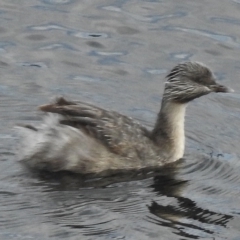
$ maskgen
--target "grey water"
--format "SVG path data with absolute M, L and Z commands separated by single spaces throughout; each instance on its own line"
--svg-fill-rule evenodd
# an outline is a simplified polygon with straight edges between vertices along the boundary
M 240 239 L 240 93 L 240 0 L 193 1 L 189 0 L 161 0 L 157 1 L 115 0 L 84 1 L 70 0 L 0 0 L 0 217 L 0 240 L 17 239 L 74 239 L 89 240 L 124 239 L 129 240 L 164 239 Z M 58 179 L 29 172 L 19 164 L 16 146 L 19 140 L 13 129 L 16 124 L 40 123 L 42 116 L 36 107 L 47 102 L 56 96 L 64 96 L 70 99 L 83 100 L 133 117 L 150 128 L 153 126 L 160 104 L 166 73 L 177 63 L 190 60 L 203 62 L 212 68 L 219 81 L 234 89 L 236 93 L 226 94 L 214 94 L 198 99 L 188 106 L 186 120 L 186 153 L 184 159 L 156 173 L 133 174 L 97 179 L 73 179 L 70 175 Z

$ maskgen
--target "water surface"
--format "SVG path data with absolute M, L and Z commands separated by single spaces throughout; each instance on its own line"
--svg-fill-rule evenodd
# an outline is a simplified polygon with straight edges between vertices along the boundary
M 2 0 L 0 4 L 0 68 L 1 72 L 0 89 L 0 180 L 0 239 L 80 239 L 84 240 L 101 239 L 226 239 L 240 239 L 240 157 L 239 139 L 240 133 L 240 80 L 240 1 L 190 1 L 185 0 L 137 1 L 132 0 L 124 1 L 30 0 Z M 37 176 L 26 171 L 16 160 L 15 147 L 18 140 L 12 129 L 15 124 L 39 123 L 42 115 L 36 111 L 38 105 L 45 103 L 55 96 L 63 95 L 69 98 L 82 100 L 129 115 L 151 128 L 159 108 L 166 74 L 176 63 L 190 60 L 201 61 L 210 66 L 222 83 L 235 89 L 235 94 L 214 94 L 196 100 L 188 107 L 186 121 L 186 150 L 185 159 L 155 174 L 116 176 L 112 178 L 85 180 L 66 176 L 60 179 L 53 179 L 48 176 Z

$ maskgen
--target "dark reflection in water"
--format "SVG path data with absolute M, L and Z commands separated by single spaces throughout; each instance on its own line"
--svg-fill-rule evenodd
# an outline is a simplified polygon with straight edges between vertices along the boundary
M 112 173 L 110 177 L 101 177 L 96 174 L 82 175 L 66 171 L 56 172 L 55 173 L 46 171 L 33 171 L 23 166 L 31 178 L 36 178 L 40 179 L 53 188 L 52 190 L 63 190 L 71 191 L 77 190 L 81 188 L 106 188 L 110 186 L 108 185 L 119 183 L 132 181 L 136 181 L 140 180 L 153 178 L 155 183 L 158 179 L 159 185 L 159 191 L 161 186 L 166 188 L 170 187 L 167 182 L 173 180 L 174 176 L 179 168 L 183 165 L 181 160 L 179 161 L 165 166 L 158 169 L 144 169 L 137 171 L 116 171 L 116 173 Z M 155 185 L 149 187 L 155 187 Z
M 49 211 L 44 210 L 48 217 L 55 219 L 54 222 L 71 229 L 79 229 L 85 236 L 92 235 L 106 236 L 116 231 L 114 222 L 120 220 L 110 213 L 123 213 L 132 217 L 132 213 L 141 219 L 141 215 L 146 215 L 145 221 L 154 225 L 171 229 L 176 235 L 193 239 L 198 239 L 204 236 L 210 236 L 215 235 L 217 226 L 226 229 L 229 221 L 234 219 L 233 214 L 225 214 L 217 209 L 211 210 L 208 205 L 205 207 L 199 206 L 198 199 L 194 201 L 191 197 L 183 196 L 188 186 L 193 186 L 198 185 L 190 174 L 197 174 L 202 171 L 203 175 L 211 169 L 209 173 L 215 175 L 214 171 L 218 172 L 223 180 L 228 181 L 233 187 L 234 183 L 232 176 L 225 175 L 230 169 L 222 163 L 212 159 L 205 158 L 197 163 L 189 163 L 183 160 L 159 169 L 154 171 L 145 170 L 140 172 L 132 172 L 117 173 L 114 176 L 102 178 L 96 176 L 91 178 L 66 172 L 52 174 L 47 172 L 29 172 L 25 177 L 40 180 L 31 187 L 44 187 L 43 194 L 52 199 L 51 201 L 60 203 L 64 208 L 56 206 Z M 84 216 L 88 218 L 92 216 L 97 217 L 99 221 L 87 224 L 79 220 L 83 220 Z M 208 191 L 212 186 L 209 184 L 207 188 L 203 186 L 197 187 L 202 193 Z M 220 191 L 209 191 L 212 195 L 220 197 L 225 195 Z M 148 195 L 140 193 L 148 190 Z M 77 197 L 78 201 L 72 199 L 73 196 Z M 102 213 L 103 209 L 106 215 L 103 217 Z M 76 214 L 80 208 L 80 213 Z M 80 207 L 83 203 L 84 208 Z M 198 194 L 192 190 L 192 193 Z M 138 197 L 134 196 L 136 192 Z M 149 199 L 145 196 L 151 196 Z M 218 188 L 222 185 L 219 183 Z M 140 196 L 144 198 L 137 198 Z M 142 206 L 142 199 L 144 203 Z
M 0 4 L 0 68 L 1 72 L 0 91 L 0 239 L 47 239 L 92 240 L 125 239 L 129 240 L 164 239 L 240 239 L 240 150 L 239 145 L 240 127 L 240 83 L 239 79 L 240 61 L 239 1 L 188 1 L 184 0 L 140 1 L 129 0 L 119 1 L 31 0 L 14 1 L 2 0 Z M 215 94 L 194 101 L 187 109 L 186 126 L 186 149 L 185 160 L 154 171 L 121 173 L 109 178 L 74 176 L 68 173 L 63 173 L 59 175 L 26 171 L 17 161 L 19 155 L 15 150 L 18 138 L 12 130 L 15 124 L 39 124 L 42 116 L 37 110 L 37 106 L 47 102 L 56 95 L 63 95 L 70 99 L 78 99 L 120 112 L 135 118 L 151 129 L 153 125 L 160 103 L 166 74 L 176 63 L 190 60 L 201 61 L 210 66 L 219 80 L 235 90 L 235 94 Z
M 159 220 L 149 217 L 149 221 L 156 224 L 167 227 L 177 230 L 176 233 L 181 236 L 196 239 L 200 237 L 194 234 L 187 233 L 186 228 L 198 230 L 212 235 L 215 232 L 200 226 L 208 224 L 219 225 L 223 227 L 227 227 L 227 224 L 231 218 L 233 220 L 233 216 L 227 214 L 223 214 L 198 207 L 196 202 L 193 201 L 189 198 L 183 197 L 179 194 L 179 189 L 183 188 L 188 181 L 181 181 L 169 178 L 169 176 L 166 177 L 154 177 L 154 183 L 152 186 L 156 192 L 157 192 L 161 195 L 164 195 L 168 197 L 174 197 L 177 201 L 176 205 L 171 205 L 163 206 L 154 201 L 152 203 L 148 208 L 151 213 L 159 218 Z M 180 220 L 185 219 L 191 220 L 192 223 L 187 223 Z

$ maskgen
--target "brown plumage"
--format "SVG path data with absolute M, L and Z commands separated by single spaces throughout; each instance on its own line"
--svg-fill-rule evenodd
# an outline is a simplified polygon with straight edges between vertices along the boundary
M 47 119 L 39 128 L 29 126 L 20 129 L 30 144 L 23 147 L 23 161 L 29 166 L 36 169 L 43 169 L 51 171 L 59 171 L 66 170 L 82 174 L 95 173 L 106 175 L 122 170 L 136 170 L 149 167 L 157 167 L 167 163 L 175 161 L 182 157 L 184 152 L 184 120 L 186 103 L 196 98 L 207 94 L 211 92 L 229 92 L 229 89 L 216 83 L 215 79 L 210 69 L 202 64 L 194 62 L 187 62 L 176 66 L 168 75 L 160 111 L 155 126 L 152 131 L 148 131 L 145 127 L 131 118 L 113 111 L 109 111 L 84 102 L 69 101 L 61 97 L 57 99 L 54 103 L 40 106 L 41 111 L 53 113 Z

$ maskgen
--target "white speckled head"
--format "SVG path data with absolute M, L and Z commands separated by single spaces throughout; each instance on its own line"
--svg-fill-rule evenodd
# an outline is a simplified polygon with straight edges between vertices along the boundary
M 217 83 L 214 75 L 210 69 L 202 63 L 196 62 L 187 62 L 176 65 L 167 76 L 167 81 L 165 85 L 165 89 L 164 96 L 167 99 L 172 100 L 175 102 L 186 103 L 194 99 L 202 96 L 212 92 L 232 92 L 233 90 L 226 87 Z

